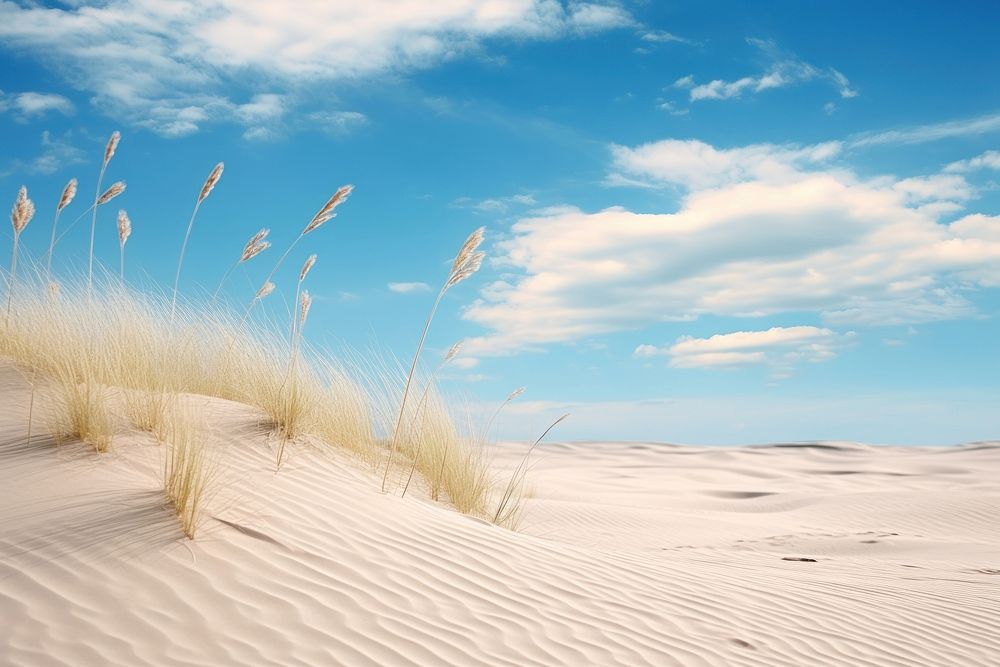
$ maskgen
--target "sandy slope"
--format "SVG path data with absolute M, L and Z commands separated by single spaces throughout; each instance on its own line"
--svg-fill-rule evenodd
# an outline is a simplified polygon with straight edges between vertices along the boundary
M 99 456 L 75 445 L 56 447 L 42 434 L 25 445 L 28 387 L 10 365 L 0 365 L 0 658 L 0 664 L 21 665 L 406 665 L 983 665 L 1000 664 L 1000 446 L 988 445 L 943 449 L 878 448 L 849 445 L 724 449 L 608 444 L 548 445 L 538 451 L 522 533 L 504 531 L 416 498 L 381 495 L 372 476 L 348 459 L 299 447 L 279 475 L 253 413 L 242 406 L 196 398 L 212 428 L 220 475 L 203 533 L 194 544 L 183 539 L 157 487 L 162 449 L 141 434 L 123 434 L 111 455 Z M 498 466 L 513 466 L 524 446 L 498 447 Z

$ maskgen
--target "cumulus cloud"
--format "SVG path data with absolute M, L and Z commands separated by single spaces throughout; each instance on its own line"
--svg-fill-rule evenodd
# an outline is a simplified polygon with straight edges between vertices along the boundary
M 426 292 L 430 291 L 430 287 L 427 283 L 421 282 L 390 282 L 387 286 L 389 290 L 396 293 L 403 294 L 418 292 Z
M 792 327 L 773 327 L 767 330 L 745 331 L 714 335 L 707 338 L 681 337 L 672 346 L 659 348 L 648 344 L 638 346 L 633 354 L 639 359 L 663 355 L 669 358 L 669 366 L 679 368 L 731 368 L 754 365 L 770 365 L 777 374 L 784 376 L 790 373 L 793 366 L 802 362 L 815 362 L 826 361 L 835 357 L 838 351 L 853 339 L 855 333 L 840 334 L 829 329 L 812 326 L 796 326 Z
M 671 213 L 638 213 L 618 206 L 591 213 L 567 206 L 538 212 L 513 224 L 510 237 L 495 244 L 496 264 L 508 273 L 503 280 L 489 284 L 463 316 L 489 329 L 488 335 L 467 342 L 465 350 L 478 356 L 504 354 L 669 321 L 681 321 L 708 315 L 756 318 L 782 313 L 811 313 L 829 326 L 905 324 L 976 316 L 968 291 L 1000 282 L 1000 246 L 996 219 L 972 214 L 947 224 L 940 216 L 962 209 L 975 192 L 957 173 L 900 179 L 889 175 L 866 179 L 833 160 L 839 155 L 839 145 L 756 145 L 724 150 L 701 142 L 670 140 L 632 148 L 612 147 L 615 171 L 651 187 L 681 189 L 679 209 Z
M 548 39 L 634 25 L 631 16 L 616 3 L 545 0 L 453 0 L 448 2 L 377 0 L 356 3 L 298 2 L 292 12 L 285 5 L 255 0 L 177 0 L 168 3 L 145 0 L 82 1 L 53 6 L 0 0 L 0 39 L 8 47 L 31 52 L 67 76 L 67 82 L 91 94 L 97 106 L 171 137 L 195 132 L 203 121 L 173 118 L 180 109 L 200 108 L 208 119 L 260 119 L 260 114 L 279 113 L 279 101 L 273 91 L 250 90 L 250 102 L 232 101 L 218 91 L 247 80 L 266 80 L 279 88 L 302 91 L 304 83 L 353 79 L 429 66 L 480 48 L 485 39 Z M 258 138 L 264 128 L 274 133 L 274 125 L 248 125 L 248 135 Z
M 748 42 L 762 52 L 771 63 L 761 74 L 745 76 L 734 80 L 715 79 L 699 85 L 691 74 L 674 81 L 674 87 L 687 90 L 690 101 L 713 100 L 723 100 L 737 98 L 749 93 L 757 93 L 771 89 L 781 88 L 816 80 L 825 81 L 836 89 L 841 98 L 851 98 L 859 95 L 844 74 L 832 67 L 820 68 L 780 51 L 772 41 L 751 38 Z

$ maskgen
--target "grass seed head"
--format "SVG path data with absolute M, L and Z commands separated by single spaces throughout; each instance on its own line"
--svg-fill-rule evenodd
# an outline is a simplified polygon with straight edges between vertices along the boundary
M 35 212 L 35 207 L 33 202 L 27 195 L 27 190 L 24 185 L 19 190 L 17 198 L 11 210 L 11 222 L 15 235 L 19 235 L 33 217 Z
M 198 203 L 204 201 L 214 188 L 221 177 L 224 167 L 224 163 L 220 162 L 214 168 L 206 180 L 202 188 L 198 199 Z
M 127 185 L 122 181 L 118 181 L 110 186 L 100 197 L 97 201 L 96 205 L 99 206 L 105 204 L 125 191 Z
M 73 178 L 72 177 L 65 187 L 60 198 L 57 208 L 57 212 L 61 210 L 71 203 L 75 196 L 77 191 L 77 179 Z

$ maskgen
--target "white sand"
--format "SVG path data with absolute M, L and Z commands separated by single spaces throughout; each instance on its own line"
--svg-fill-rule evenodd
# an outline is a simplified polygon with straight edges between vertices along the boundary
M 111 454 L 100 456 L 76 445 L 54 446 L 43 431 L 25 445 L 28 386 L 8 363 L 0 365 L 0 664 L 5 665 L 503 665 L 1000 665 L 1000 444 L 936 449 L 847 445 L 734 449 L 606 444 L 544 445 L 536 452 L 522 533 L 501 530 L 421 499 L 380 494 L 377 479 L 346 457 L 295 447 L 285 469 L 274 475 L 272 454 L 251 410 L 224 402 L 198 399 L 215 433 L 212 443 L 219 457 L 219 489 L 198 540 L 186 542 L 158 487 L 162 450 L 145 435 L 123 433 Z M 524 445 L 498 447 L 497 466 L 512 468 Z

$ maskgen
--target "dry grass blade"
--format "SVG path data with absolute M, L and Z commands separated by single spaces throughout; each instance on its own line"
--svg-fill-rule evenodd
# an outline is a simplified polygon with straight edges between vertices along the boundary
M 493 519 L 493 523 L 497 525 L 504 525 L 513 528 L 520 511 L 520 497 L 516 498 L 514 496 L 516 490 L 522 487 L 528 460 L 531 453 L 546 435 L 557 425 L 568 417 L 568 412 L 555 420 L 528 449 L 521 461 L 515 469 L 504 491 Z
M 96 203 L 99 206 L 105 204 L 124 192 L 126 188 L 126 184 L 122 181 L 118 181 L 108 188 L 98 199 Z

